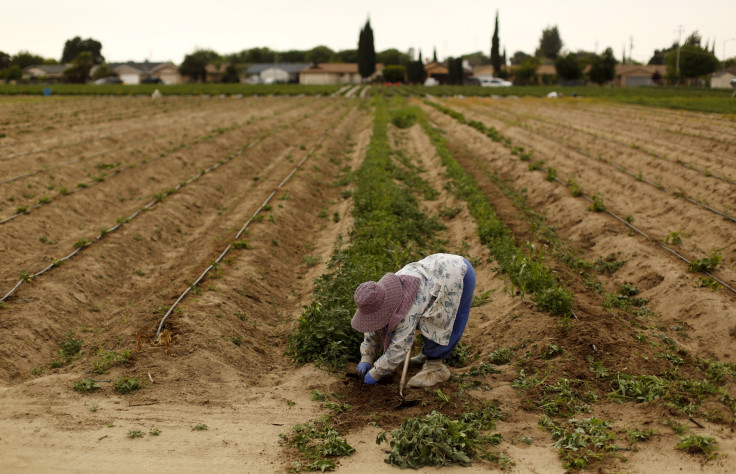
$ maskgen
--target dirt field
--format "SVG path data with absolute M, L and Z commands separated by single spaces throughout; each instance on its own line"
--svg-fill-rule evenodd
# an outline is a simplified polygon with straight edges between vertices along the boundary
M 314 280 L 325 271 L 336 241 L 350 232 L 352 199 L 333 183 L 341 172 L 359 167 L 371 139 L 372 115 L 367 98 L 302 97 L 228 98 L 0 98 L 0 298 L 22 279 L 58 262 L 44 274 L 24 281 L 0 310 L 0 471 L 123 472 L 134 468 L 160 471 L 287 472 L 296 456 L 278 441 L 294 425 L 319 418 L 326 410 L 312 399 L 312 390 L 338 394 L 352 406 L 337 427 L 357 452 L 338 461 L 338 472 L 386 472 L 398 469 L 383 462 L 385 445 L 375 445 L 376 434 L 442 405 L 429 390 L 409 394 L 426 403 L 396 412 L 396 384 L 364 387 L 313 366 L 295 366 L 284 355 L 287 337 L 312 293 Z M 531 240 L 549 246 L 550 265 L 575 296 L 576 319 L 568 330 L 530 301 L 509 294 L 488 249 L 481 243 L 466 205 L 447 189 L 448 179 L 435 148 L 419 126 L 390 130 L 391 145 L 424 169 L 423 177 L 441 196 L 421 205 L 430 214 L 457 207 L 457 215 L 443 218 L 446 250 L 478 259 L 476 295 L 492 289 L 490 301 L 473 309 L 464 340 L 483 357 L 496 348 L 516 346 L 515 360 L 484 380 L 489 390 L 472 392 L 478 399 L 495 401 L 506 416 L 496 429 L 505 439 L 499 447 L 514 463 L 511 472 L 564 472 L 550 434 L 537 427 L 541 411 L 529 405 L 535 394 L 511 388 L 520 371 L 546 367 L 551 374 L 588 384 L 598 397 L 589 414 L 612 421 L 621 451 L 590 467 L 601 472 L 736 472 L 733 413 L 713 397 L 688 415 L 658 403 L 617 403 L 606 397 L 610 381 L 596 378 L 590 360 L 599 361 L 612 371 L 660 376 L 672 370 L 662 345 L 676 346 L 686 375 L 693 377 L 697 358 L 736 364 L 736 293 L 699 286 L 698 274 L 658 243 L 693 261 L 719 252 L 723 259 L 711 274 L 736 288 L 736 122 L 730 117 L 570 99 L 445 99 L 436 101 L 501 132 L 524 151 L 516 152 L 414 98 L 434 126 L 442 130 L 453 155 L 476 181 L 520 245 Z M 599 289 L 555 256 L 550 242 L 522 214 L 539 214 L 563 244 L 590 261 L 614 255 L 621 268 L 598 274 Z M 590 203 L 528 165 L 540 159 L 565 183 L 574 176 L 586 194 L 600 193 L 607 209 L 631 221 L 648 239 L 608 214 L 588 211 Z M 687 432 L 713 437 L 720 448 L 715 460 L 675 450 L 679 437 L 666 422 L 685 424 Z M 651 311 L 639 317 L 603 306 L 606 293 L 616 293 L 624 282 L 639 288 Z M 179 305 L 166 322 L 162 339 L 154 336 L 164 313 L 222 252 L 259 209 L 240 242 Z M 69 331 L 82 343 L 80 354 L 58 369 L 50 367 Z M 111 385 L 119 375 L 137 375 L 147 383 L 141 390 L 122 396 Z M 102 355 L 130 351 L 130 357 L 100 375 L 91 371 Z M 657 429 L 653 439 L 632 448 L 624 435 L 629 427 Z M 536 353 L 551 343 L 563 349 L 552 361 L 521 361 L 523 352 Z M 102 387 L 89 395 L 72 390 L 73 383 L 90 376 Z M 452 467 L 447 472 L 487 471 L 498 466 L 483 462 L 470 468 Z M 736 398 L 733 373 L 718 386 Z M 508 190 L 524 194 L 528 208 L 521 209 Z M 454 379 L 443 390 L 449 394 L 459 387 Z M 143 438 L 129 439 L 130 430 L 141 430 Z M 532 151 L 530 163 L 517 156 Z

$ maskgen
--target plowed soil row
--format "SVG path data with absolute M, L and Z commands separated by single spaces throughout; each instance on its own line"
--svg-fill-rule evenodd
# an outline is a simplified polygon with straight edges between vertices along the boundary
M 412 390 L 408 395 L 423 402 L 409 410 L 395 411 L 397 380 L 368 388 L 311 366 L 295 367 L 283 356 L 287 337 L 313 289 L 313 279 L 323 273 L 338 236 L 348 237 L 352 201 L 336 179 L 359 166 L 370 140 L 372 117 L 357 99 L 306 99 L 292 110 L 293 98 L 255 98 L 253 116 L 268 116 L 267 110 L 285 110 L 281 115 L 260 119 L 116 176 L 68 198 L 76 206 L 63 207 L 63 199 L 19 219 L 0 242 L 14 238 L 2 258 L 15 246 L 28 251 L 12 253 L 13 266 L 48 262 L 57 247 L 66 249 L 163 191 L 265 133 L 269 136 L 230 162 L 174 194 L 43 277 L 23 287 L 0 312 L 0 454 L 0 470 L 123 471 L 134 465 L 157 471 L 284 472 L 292 467 L 292 453 L 279 445 L 279 436 L 296 424 L 320 418 L 327 410 L 311 399 L 311 389 L 338 394 L 353 407 L 334 422 L 357 452 L 338 461 L 338 472 L 393 472 L 397 469 L 383 463 L 385 445 L 374 443 L 378 431 L 395 428 L 406 417 L 420 415 L 443 405 L 432 390 Z M 588 415 L 611 419 L 623 448 L 626 427 L 656 427 L 660 433 L 637 451 L 620 452 L 597 469 L 640 473 L 682 471 L 733 472 L 733 460 L 727 455 L 701 465 L 702 459 L 673 450 L 678 437 L 659 423 L 673 415 L 661 406 L 610 403 L 604 400 L 608 387 L 591 375 L 588 355 L 611 369 L 632 373 L 662 373 L 668 366 L 653 346 L 635 343 L 634 333 L 662 331 L 695 355 L 735 362 L 731 351 L 734 297 L 693 286 L 694 276 L 648 241 L 628 234 L 627 228 L 606 216 L 587 211 L 588 204 L 534 171 L 499 144 L 427 106 L 422 106 L 459 162 L 477 181 L 520 245 L 537 238 L 512 201 L 496 184 L 492 172 L 526 192 L 528 202 L 565 241 L 591 259 L 615 253 L 626 263 L 614 274 L 599 276 L 606 291 L 616 291 L 623 281 L 640 287 L 655 313 L 644 320 L 602 308 L 601 295 L 588 288 L 578 274 L 551 258 L 550 264 L 574 295 L 577 320 L 568 332 L 552 316 L 539 312 L 530 300 L 508 293 L 487 248 L 481 244 L 466 205 L 451 193 L 439 156 L 420 126 L 390 131 L 390 144 L 424 171 L 421 175 L 439 194 L 439 199 L 421 202 L 427 213 L 458 207 L 458 214 L 443 218 L 446 251 L 463 254 L 477 262 L 477 294 L 491 290 L 489 301 L 473 308 L 464 339 L 483 360 L 491 350 L 512 346 L 531 355 L 524 367 L 530 376 L 535 368 L 551 367 L 550 382 L 557 376 L 586 381 L 601 399 Z M 519 392 L 509 385 L 519 376 L 519 366 L 508 364 L 484 378 L 472 397 L 497 403 L 506 416 L 497 429 L 505 440 L 498 448 L 516 463 L 511 472 L 564 472 L 549 434 L 538 429 L 539 410 L 529 408 L 535 394 Z M 152 337 L 164 311 L 225 247 L 237 231 L 315 143 L 325 135 L 323 143 L 248 229 L 245 248 L 234 250 L 172 314 L 162 340 Z M 69 329 L 83 342 L 81 355 L 64 368 L 48 367 Z M 132 359 L 102 375 L 90 372 L 100 350 L 120 352 L 131 349 Z M 698 418 L 704 429 L 689 425 L 692 432 L 715 436 L 724 455 L 736 447 L 727 427 Z M 127 396 L 116 393 L 109 382 L 124 373 L 147 380 L 145 388 Z M 87 376 L 99 380 L 100 389 L 88 395 L 72 391 L 72 383 Z M 551 342 L 564 351 L 550 362 L 536 356 Z M 448 472 L 486 472 L 496 466 L 478 462 L 472 468 L 449 468 Z M 606 178 L 591 173 L 583 185 L 591 190 Z M 541 139 L 518 135 L 519 144 L 531 149 Z M 457 378 L 440 387 L 449 396 L 459 389 Z M 54 245 L 35 243 L 41 233 L 59 241 Z M 130 429 L 144 432 L 144 439 L 128 439 Z M 207 431 L 193 431 L 196 424 L 207 424 Z M 452 370 L 457 376 L 469 372 L 467 367 Z M 221 111 L 210 101 L 213 118 Z M 606 193 L 606 204 L 620 205 Z
M 425 106 L 425 110 L 446 134 L 449 148 L 469 173 L 473 173 L 499 214 L 509 227 L 520 245 L 535 237 L 528 223 L 519 218 L 520 212 L 495 184 L 495 174 L 524 194 L 532 210 L 540 214 L 567 244 L 578 249 L 591 260 L 613 254 L 626 263 L 612 275 L 599 275 L 605 291 L 615 293 L 623 282 L 639 287 L 654 313 L 647 322 L 602 308 L 603 297 L 584 284 L 568 267 L 552 260 L 552 265 L 575 296 L 575 310 L 578 317 L 569 333 L 562 330 L 547 316 L 529 311 L 529 307 L 503 308 L 491 318 L 491 344 L 483 337 L 485 347 L 506 347 L 526 342 L 522 347 L 540 347 L 549 341 L 563 347 L 566 355 L 553 367 L 567 377 L 596 382 L 588 366 L 589 358 L 626 373 L 661 374 L 667 369 L 656 352 L 635 342 L 634 334 L 646 327 L 671 336 L 694 357 L 712 358 L 733 363 L 736 357 L 732 350 L 735 327 L 733 321 L 734 295 L 724 291 L 715 292 L 695 286 L 695 276 L 686 272 L 681 263 L 642 238 L 630 235 L 626 227 L 606 216 L 590 212 L 586 201 L 572 197 L 565 187 L 545 180 L 543 174 L 529 171 L 527 166 L 500 144 L 445 115 Z M 673 450 L 679 438 L 663 429 L 655 447 L 640 446 L 642 454 L 625 454 L 629 459 L 625 468 L 608 464 L 612 470 L 623 468 L 630 472 L 665 472 L 681 468 L 686 471 L 699 471 L 698 461 Z M 604 383 L 599 400 L 592 409 L 592 414 L 624 425 L 637 426 L 656 426 L 672 414 L 653 406 L 606 404 L 606 387 Z M 719 425 L 703 421 L 704 429 L 689 425 L 696 433 L 710 436 L 717 435 L 725 454 L 734 449 L 734 438 Z M 505 408 L 518 415 L 527 407 L 525 399 L 512 396 L 508 395 Z M 499 375 L 505 388 L 518 374 L 518 369 L 509 368 Z M 727 473 L 733 461 L 726 458 L 706 469 Z M 528 424 L 523 432 L 536 439 L 540 432 Z M 532 148 L 539 144 L 538 140 L 513 143 Z M 518 432 L 524 424 L 515 425 Z M 599 181 L 609 178 L 601 174 Z M 516 423 L 522 420 L 512 415 Z
M 647 156 L 641 153 L 616 154 L 606 141 L 588 135 L 581 151 L 576 147 L 564 145 L 569 135 L 554 130 L 539 134 L 536 126 L 529 130 L 493 116 L 493 109 L 486 108 L 483 113 L 469 111 L 467 118 L 481 120 L 488 126 L 494 126 L 502 133 L 512 139 L 513 144 L 535 151 L 531 160 L 545 160 L 545 166 L 557 168 L 559 179 L 566 181 L 575 177 L 587 194 L 601 193 L 606 207 L 623 217 L 629 215 L 633 217 L 635 225 L 654 238 L 664 241 L 669 233 L 678 231 L 682 233 L 682 244 L 677 248 L 687 259 L 694 260 L 708 256 L 714 249 L 720 249 L 724 260 L 716 273 L 727 283 L 736 283 L 736 256 L 735 223 L 679 198 L 671 192 L 666 192 L 632 177 L 592 157 L 599 155 L 623 165 L 630 170 L 645 170 L 642 175 L 671 189 L 683 189 L 687 194 L 730 212 L 736 199 L 736 186 L 694 172 L 686 168 Z M 528 165 L 520 162 L 515 165 L 522 170 Z M 617 130 L 609 126 L 609 133 L 617 134 Z M 543 101 L 540 108 L 547 107 Z
M 253 166 L 253 157 L 261 153 L 272 153 L 295 142 L 300 133 L 305 138 L 314 130 L 314 123 L 322 123 L 321 114 L 332 117 L 339 112 L 333 105 L 321 111 L 319 107 L 313 110 L 317 114 L 315 122 L 306 121 L 302 110 L 296 109 L 274 118 L 253 124 L 246 129 L 237 129 L 208 141 L 204 141 L 160 159 L 154 159 L 116 175 L 95 186 L 57 200 L 31 213 L 4 224 L 0 229 L 7 259 L 0 278 L 4 286 L 11 287 L 21 270 L 38 271 L 55 258 L 59 258 L 72 250 L 75 242 L 85 238 L 91 240 L 98 234 L 99 229 L 112 227 L 119 218 L 130 215 L 153 198 L 154 194 L 161 193 L 194 176 L 201 170 L 211 166 L 243 146 L 268 133 L 272 134 L 243 156 L 213 172 L 228 179 L 241 175 L 241 179 L 256 183 L 266 164 Z M 40 237 L 48 237 L 46 243 L 39 241 Z M 216 190 L 226 196 L 225 188 Z M 155 207 L 165 207 L 165 201 Z M 199 181 L 191 186 L 202 186 Z M 284 129 L 283 124 L 293 126 Z

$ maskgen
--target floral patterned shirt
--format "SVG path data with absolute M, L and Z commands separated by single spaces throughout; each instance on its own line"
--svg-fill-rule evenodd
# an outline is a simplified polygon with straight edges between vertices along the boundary
M 463 289 L 463 281 L 467 268 L 463 257 L 449 254 L 433 254 L 419 261 L 408 264 L 395 274 L 414 276 L 421 280 L 415 299 L 406 316 L 396 326 L 391 334 L 391 342 L 383 354 L 376 362 L 369 374 L 376 380 L 390 374 L 402 363 L 414 340 L 416 328 L 420 330 L 423 337 L 445 346 L 449 344 Z M 380 331 L 365 334 L 364 340 L 360 347 L 361 362 L 373 363 L 378 352 L 382 347 Z

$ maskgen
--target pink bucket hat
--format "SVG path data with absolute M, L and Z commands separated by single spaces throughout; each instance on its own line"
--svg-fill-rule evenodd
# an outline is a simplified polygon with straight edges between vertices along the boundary
M 403 319 L 414 301 L 419 287 L 420 280 L 416 277 L 391 273 L 387 273 L 377 282 L 370 281 L 360 284 L 353 295 L 358 308 L 350 323 L 355 330 L 363 333 L 374 332 L 387 326 L 391 331 Z

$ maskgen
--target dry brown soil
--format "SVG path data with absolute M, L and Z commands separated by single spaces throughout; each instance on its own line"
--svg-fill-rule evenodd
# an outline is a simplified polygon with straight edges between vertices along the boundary
M 0 98 L 0 182 L 0 209 L 0 221 L 47 195 L 49 202 L 0 226 L 0 298 L 18 282 L 20 271 L 35 272 L 71 252 L 82 238 L 92 242 L 73 258 L 19 288 L 0 310 L 0 472 L 121 472 L 136 469 L 169 472 L 286 472 L 295 455 L 279 445 L 279 434 L 325 413 L 310 391 L 336 392 L 354 408 L 334 421 L 357 453 L 338 462 L 339 472 L 388 472 L 397 469 L 382 462 L 385 447 L 374 444 L 377 433 L 439 406 L 439 399 L 427 390 L 408 393 L 424 403 L 399 411 L 396 379 L 372 388 L 310 366 L 295 366 L 283 355 L 288 335 L 326 265 L 338 236 L 349 233 L 351 203 L 333 183 L 348 168 L 358 168 L 371 138 L 372 116 L 363 99 L 311 97 L 203 98 L 66 98 Z M 736 126 L 726 117 L 579 101 L 460 99 L 445 104 L 498 129 L 557 169 L 563 180 L 574 174 L 586 191 L 603 193 L 608 207 L 635 217 L 635 223 L 657 240 L 678 229 L 683 233 L 682 254 L 699 259 L 715 247 L 724 255 L 717 276 L 736 285 L 736 224 L 613 170 L 591 156 L 620 160 L 628 167 L 732 214 L 736 186 L 672 162 L 675 158 L 733 179 Z M 608 292 L 627 282 L 641 287 L 654 313 L 644 324 L 668 334 L 693 355 L 734 363 L 735 296 L 727 291 L 699 288 L 684 264 L 609 216 L 588 212 L 587 203 L 528 167 L 500 144 L 424 105 L 433 125 L 442 129 L 456 158 L 474 176 L 520 244 L 531 237 L 529 225 L 489 177 L 489 169 L 527 193 L 529 203 L 565 241 L 591 259 L 616 253 L 627 263 L 614 274 L 600 276 Z M 571 331 L 560 330 L 555 319 L 538 311 L 530 300 L 508 294 L 464 204 L 446 190 L 447 177 L 427 135 L 416 125 L 406 130 L 390 129 L 391 144 L 424 169 L 423 178 L 441 193 L 438 199 L 421 203 L 428 213 L 459 206 L 460 213 L 445 220 L 446 251 L 477 257 L 478 292 L 493 290 L 490 301 L 474 309 L 464 340 L 482 355 L 500 347 L 518 346 L 535 353 L 552 341 L 565 350 L 555 362 L 555 375 L 591 380 L 587 355 L 605 362 L 607 367 L 632 373 L 662 373 L 667 366 L 651 348 L 636 347 L 630 317 L 602 309 L 601 298 L 560 262 L 550 262 L 576 296 L 576 320 Z M 620 436 L 627 426 L 657 428 L 655 439 L 592 468 L 604 472 L 734 472 L 733 424 L 696 419 L 704 429 L 660 406 L 607 403 L 604 397 L 591 414 L 611 420 Z M 485 379 L 488 390 L 472 392 L 475 399 L 495 401 L 506 415 L 497 427 L 505 440 L 499 448 L 516 463 L 511 472 L 564 472 L 549 434 L 536 427 L 540 412 L 527 409 L 532 394 L 519 393 L 509 385 L 519 374 L 517 366 L 507 365 Z M 274 190 L 274 197 L 247 229 L 248 248 L 236 249 L 187 296 L 166 323 L 163 339 L 154 336 L 164 312 L 222 251 Z M 711 461 L 674 450 L 678 438 L 661 420 L 685 422 L 690 432 L 716 437 L 720 455 Z M 111 227 L 162 193 L 260 138 L 256 144 L 97 241 L 98 230 Z M 81 355 L 64 368 L 49 368 L 69 330 L 83 342 Z M 100 352 L 131 350 L 131 360 L 101 375 L 91 372 Z M 145 388 L 127 396 L 117 393 L 110 382 L 123 373 L 145 379 Z M 102 389 L 88 395 L 72 391 L 73 383 L 87 376 L 97 380 Z M 322 143 L 283 187 L 278 185 L 324 136 Z M 470 468 L 446 468 L 448 472 L 479 472 L 497 468 L 482 462 Z M 457 391 L 455 380 L 441 387 L 446 394 Z M 146 433 L 143 438 L 129 439 L 131 429 Z

